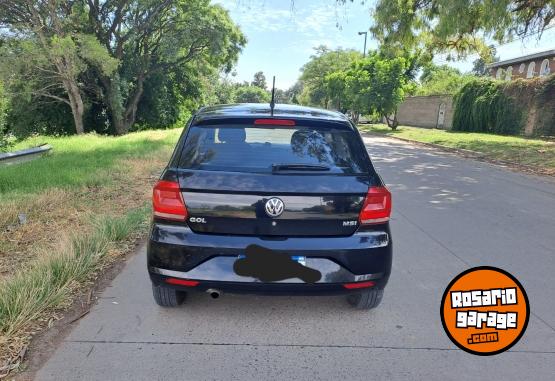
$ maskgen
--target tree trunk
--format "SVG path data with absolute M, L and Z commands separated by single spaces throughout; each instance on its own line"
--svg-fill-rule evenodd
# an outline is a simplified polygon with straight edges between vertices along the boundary
M 393 116 L 391 119 L 388 115 L 384 115 L 385 118 L 388 126 L 393 130 L 396 130 L 399 124 L 399 123 L 396 117 L 396 111 L 393 115 Z
M 121 115 L 116 114 L 112 113 L 112 122 L 115 130 L 115 134 L 118 135 L 122 135 L 126 134 L 128 130 L 126 126 L 125 125 L 124 121 L 121 117 Z
M 140 75 L 137 79 L 137 86 L 133 94 L 128 101 L 128 103 L 125 112 L 125 120 L 124 120 L 126 132 L 132 127 L 136 119 L 136 115 L 139 103 L 143 93 L 143 89 L 144 81 L 145 80 L 144 75 Z
M 135 122 L 138 105 L 143 93 L 145 76 L 140 74 L 137 79 L 135 91 L 130 95 L 124 108 L 120 93 L 119 84 L 116 80 L 106 77 L 101 80 L 106 93 L 107 106 L 111 115 L 111 119 L 116 135 L 123 135 L 128 132 Z
M 75 81 L 66 79 L 62 82 L 67 93 L 69 104 L 71 108 L 75 126 L 76 132 L 78 134 L 84 134 L 83 114 L 84 116 L 84 106 L 80 90 L 76 82 Z
M 83 105 L 82 101 L 79 96 L 79 100 L 75 102 L 71 102 L 71 107 L 75 126 L 77 135 L 78 134 L 83 134 L 84 132 L 83 115 Z
M 110 114 L 110 118 L 116 135 L 122 135 L 126 133 L 126 129 L 124 125 L 123 111 L 124 113 L 123 107 L 121 103 L 121 98 L 119 86 L 119 82 L 115 79 L 107 77 L 101 77 L 101 82 L 104 89 L 106 93 L 105 102 L 106 100 L 106 105 Z

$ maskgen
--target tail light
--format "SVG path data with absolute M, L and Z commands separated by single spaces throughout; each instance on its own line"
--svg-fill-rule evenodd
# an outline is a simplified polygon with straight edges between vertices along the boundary
M 155 186 L 153 192 L 153 212 L 155 217 L 171 220 L 180 221 L 185 221 L 187 217 L 187 210 L 180 191 L 179 183 L 171 181 L 159 180 Z
M 171 278 L 166 278 L 165 282 L 172 285 L 176 285 L 189 287 L 193 287 L 197 286 L 200 282 L 198 281 L 185 279 Z
M 361 211 L 359 217 L 359 221 L 361 225 L 383 223 L 389 221 L 392 203 L 391 198 L 391 194 L 386 187 L 380 186 L 382 187 L 370 187 L 367 194 Z
M 363 282 L 347 283 L 343 284 L 343 287 L 347 289 L 354 289 L 369 288 L 374 286 L 375 284 L 374 282 L 370 281 L 367 281 Z

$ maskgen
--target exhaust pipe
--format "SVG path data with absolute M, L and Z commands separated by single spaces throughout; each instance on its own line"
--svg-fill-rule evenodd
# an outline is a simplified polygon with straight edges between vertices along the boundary
M 214 299 L 220 298 L 219 297 L 222 293 L 221 291 L 214 289 L 208 289 L 206 292 Z

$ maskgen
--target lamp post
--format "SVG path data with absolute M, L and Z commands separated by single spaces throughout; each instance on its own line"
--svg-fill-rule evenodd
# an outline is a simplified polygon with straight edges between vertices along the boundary
M 363 35 L 363 33 L 365 37 L 364 38 L 364 43 L 363 58 L 365 57 L 366 53 L 367 36 L 367 31 L 363 32 L 358 32 L 358 35 Z

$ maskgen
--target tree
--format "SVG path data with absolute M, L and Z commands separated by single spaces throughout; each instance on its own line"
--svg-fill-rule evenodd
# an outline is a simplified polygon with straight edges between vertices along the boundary
M 496 54 L 496 49 L 494 45 L 490 45 L 490 56 L 485 58 L 480 57 L 473 61 L 473 67 L 471 71 L 474 75 L 479 76 L 485 76 L 489 75 L 489 71 L 486 65 L 493 62 L 498 62 L 499 58 Z
M 110 76 L 99 75 L 98 88 L 104 95 L 104 101 L 109 112 L 116 134 L 122 134 L 128 131 L 135 121 L 139 103 L 144 94 L 146 81 L 155 76 L 171 76 L 185 67 L 223 67 L 230 70 L 246 40 L 243 35 L 224 9 L 205 0 L 164 0 L 160 1 L 140 0 L 103 1 L 87 0 L 87 16 L 89 27 L 113 57 L 122 62 L 116 73 Z
M 270 103 L 271 96 L 269 92 L 256 86 L 241 86 L 236 89 L 234 94 L 235 102 L 240 103 Z
M 347 69 L 351 63 L 362 56 L 359 52 L 352 50 L 342 50 L 344 49 L 331 50 L 324 46 L 315 47 L 315 54 L 311 56 L 309 61 L 301 68 L 301 73 L 300 80 L 302 83 L 303 91 L 299 98 L 300 103 L 312 105 L 327 108 L 330 100 L 326 87 L 325 77 L 334 72 Z
M 211 87 L 205 78 L 212 78 L 219 73 L 230 71 L 247 40 L 223 8 L 205 0 L 84 0 L 68 1 L 46 0 L 0 0 L 0 38 L 6 41 L 0 49 L 0 70 L 7 89 L 15 98 L 8 118 L 10 130 L 17 123 L 16 130 L 21 127 L 19 121 L 11 117 L 17 114 L 30 123 L 29 131 L 49 132 L 59 122 L 65 123 L 67 114 L 51 101 L 70 105 L 77 131 L 83 132 L 85 122 L 90 130 L 124 134 L 136 123 L 145 126 L 166 126 L 176 123 L 192 109 L 204 102 L 204 88 Z M 34 117 L 29 119 L 19 112 L 32 105 Z
M 287 95 L 286 91 L 283 90 L 276 87 L 274 95 L 275 97 L 275 103 L 278 104 L 285 104 L 292 103 Z
M 303 83 L 300 81 L 298 81 L 288 89 L 285 92 L 286 98 L 287 96 L 288 102 L 286 103 L 296 104 L 300 104 L 299 97 L 303 91 Z
M 0 32 L 13 42 L 3 48 L 3 61 L 1 66 L 14 68 L 13 72 L 3 77 L 23 85 L 22 87 L 34 97 L 52 100 L 65 103 L 70 106 L 73 115 L 76 133 L 84 133 L 83 119 L 84 107 L 82 92 L 78 78 L 88 64 L 95 64 L 101 73 L 109 73 L 115 68 L 115 62 L 109 59 L 94 37 L 89 35 L 76 33 L 74 22 L 73 3 L 67 3 L 54 0 L 35 1 L 31 0 L 5 0 L 0 3 Z
M 459 91 L 465 84 L 475 78 L 475 76 L 467 74 L 462 74 L 458 69 L 445 65 L 438 66 L 433 64 L 428 64 L 423 69 L 420 79 L 420 85 L 416 90 L 415 95 L 443 95 L 448 94 L 453 95 Z
M 262 71 L 258 71 L 260 72 L 256 72 L 254 75 L 253 81 L 251 83 L 252 86 L 255 86 L 265 90 L 266 89 L 267 89 L 266 77 Z
M 344 106 L 355 114 L 377 114 L 385 118 L 392 129 L 397 129 L 398 123 L 395 114 L 398 105 L 403 99 L 412 86 L 410 78 L 406 75 L 409 64 L 404 57 L 392 58 L 382 57 L 375 52 L 369 54 L 366 58 L 355 61 L 349 69 L 327 76 L 327 81 L 336 93 L 340 97 L 346 102 Z
M 471 52 L 479 52 L 481 57 L 486 57 L 491 53 L 483 38 L 491 36 L 496 42 L 503 42 L 519 36 L 542 32 L 555 17 L 555 3 L 551 0 L 460 0 L 456 1 L 450 0 L 378 0 L 374 10 L 374 26 L 370 29 L 381 45 L 410 47 L 423 46 L 428 51 L 443 53 L 454 53 L 462 57 Z M 344 3 L 348 0 L 336 0 L 340 3 Z
M 339 71 L 327 75 L 324 80 L 326 88 L 327 95 L 334 107 L 341 112 L 346 113 L 347 111 L 347 107 L 349 104 L 347 100 L 348 96 L 346 92 L 347 90 L 346 78 L 347 74 L 345 71 Z
M 202 98 L 203 104 L 209 105 L 222 104 L 227 104 L 235 102 L 235 95 L 234 93 L 238 85 L 232 82 L 225 74 L 216 73 L 212 75 L 204 77 L 202 81 L 206 82 L 202 85 L 203 91 Z

